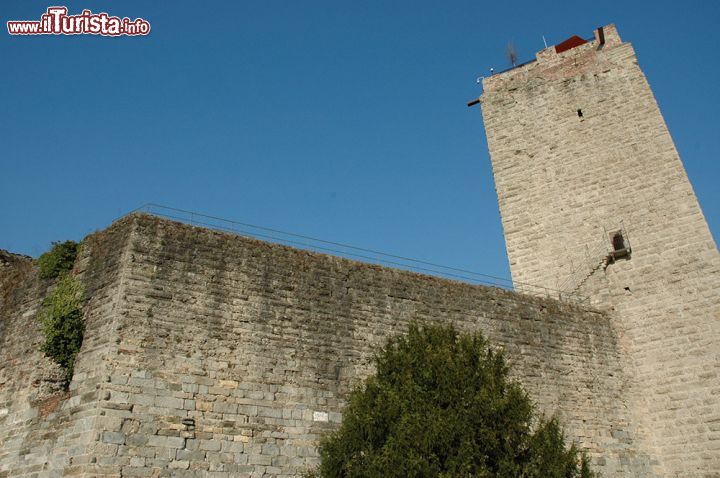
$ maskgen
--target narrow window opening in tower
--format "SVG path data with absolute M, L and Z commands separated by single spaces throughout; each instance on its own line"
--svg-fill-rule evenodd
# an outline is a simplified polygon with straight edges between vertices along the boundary
M 622 233 L 618 232 L 613 235 L 612 242 L 614 250 L 615 251 L 619 251 L 625 249 L 625 244 L 624 239 L 622 235 Z
M 583 113 L 581 109 L 577 109 L 577 113 L 578 117 L 582 118 L 583 117 Z
M 619 258 L 625 257 L 629 258 L 630 250 L 629 246 L 623 235 L 623 232 L 620 230 L 612 233 L 610 235 L 611 242 L 613 250 L 609 257 L 613 260 Z

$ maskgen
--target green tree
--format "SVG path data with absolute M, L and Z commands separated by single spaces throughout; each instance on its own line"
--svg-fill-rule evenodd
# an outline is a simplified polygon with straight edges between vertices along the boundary
M 588 478 L 595 475 L 588 468 L 586 458 L 573 446 L 566 448 L 561 429 L 556 420 L 534 419 L 533 405 L 520 385 L 509 378 L 509 369 L 501 352 L 494 350 L 480 334 L 464 335 L 449 326 L 420 326 L 412 324 L 407 335 L 391 338 L 375 357 L 376 373 L 350 394 L 341 427 L 320 441 L 321 465 L 309 475 L 325 478 L 424 477 L 467 477 Z
M 75 359 L 80 349 L 83 339 L 85 327 L 82 307 L 85 299 L 85 292 L 81 283 L 73 277 L 68 275 L 62 275 L 52 291 L 43 301 L 42 308 L 39 315 L 45 339 L 41 349 L 46 355 L 61 366 L 65 371 L 66 385 L 72 380 Z

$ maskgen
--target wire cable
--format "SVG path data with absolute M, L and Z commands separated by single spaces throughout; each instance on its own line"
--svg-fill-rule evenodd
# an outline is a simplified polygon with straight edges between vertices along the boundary
M 178 208 L 152 203 L 147 203 L 129 213 L 143 211 L 157 216 L 166 217 L 180 221 L 241 234 L 253 237 L 261 237 L 269 240 L 342 255 L 355 257 L 414 270 L 426 272 L 487 285 L 493 285 L 508 289 L 512 289 L 520 286 L 542 291 L 545 293 L 554 292 L 567 296 L 566 292 L 539 285 L 511 280 L 506 278 L 408 257 L 384 252 L 320 238 L 223 218 Z M 235 227 L 229 227 L 198 220 L 202 218 L 233 225 L 306 240 L 378 256 L 441 269 L 437 270 L 380 258 L 335 249 L 276 236 L 243 230 Z M 188 216 L 184 217 L 160 211 L 170 211 Z

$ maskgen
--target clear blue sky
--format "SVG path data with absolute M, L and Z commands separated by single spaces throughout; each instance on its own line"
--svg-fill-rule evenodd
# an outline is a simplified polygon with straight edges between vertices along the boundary
M 509 273 L 480 110 L 464 106 L 481 93 L 475 77 L 507 67 L 504 45 L 513 40 L 523 62 L 543 47 L 542 34 L 551 45 L 575 34 L 588 38 L 596 26 L 615 22 L 623 39 L 632 42 L 660 105 L 715 237 L 719 234 L 720 68 L 720 1 L 491 2 L 481 1 L 391 1 L 65 2 L 72 14 L 84 9 L 149 20 L 153 30 L 147 38 L 76 36 L 10 37 L 5 28 L 6 20 L 35 19 L 56 2 L 3 1 L 0 41 L 0 248 L 37 257 L 54 240 L 79 239 L 145 202 L 155 202 L 508 277 Z

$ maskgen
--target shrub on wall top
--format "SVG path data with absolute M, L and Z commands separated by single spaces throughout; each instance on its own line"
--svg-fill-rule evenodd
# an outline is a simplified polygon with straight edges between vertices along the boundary
M 51 250 L 41 255 L 38 260 L 39 270 L 39 274 L 41 278 L 53 278 L 57 277 L 61 274 L 71 270 L 75 261 L 78 249 L 78 243 L 71 241 L 66 241 L 62 242 L 54 242 Z

